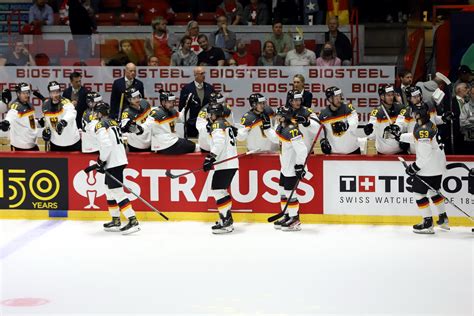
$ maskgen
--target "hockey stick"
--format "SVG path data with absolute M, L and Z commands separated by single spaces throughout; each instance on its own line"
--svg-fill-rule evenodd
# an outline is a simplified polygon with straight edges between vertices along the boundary
M 285 213 L 288 207 L 289 203 L 295 192 L 298 186 L 301 179 L 298 178 L 298 179 L 290 194 L 282 211 L 272 216 L 267 219 L 268 222 L 273 222 L 284 216 Z M 321 124 L 319 129 L 313 141 L 311 149 L 315 147 L 314 146 L 320 134 L 323 129 L 324 124 Z M 303 170 L 306 166 L 309 158 L 313 150 L 312 150 L 310 151 L 309 151 L 305 159 L 304 165 L 303 166 Z
M 187 138 L 187 115 L 189 110 L 188 107 L 189 102 L 192 96 L 193 96 L 192 93 L 189 93 L 187 98 L 186 101 L 184 109 L 184 123 L 183 128 L 184 138 L 188 139 Z
M 109 177 L 113 180 L 118 184 L 131 193 L 136 197 L 141 200 L 144 204 L 164 218 L 165 220 L 169 220 L 169 218 L 161 212 L 154 207 L 147 201 L 139 195 L 137 194 L 123 183 L 106 170 L 104 170 L 105 175 Z M 97 164 L 94 164 L 84 169 L 84 172 L 88 173 L 97 168 Z
M 419 176 L 416 174 L 413 176 L 415 177 L 421 182 L 430 190 L 436 193 L 442 197 L 450 204 L 456 208 L 456 209 L 464 214 L 472 221 L 474 221 L 474 219 L 467 213 L 460 208 L 453 202 L 444 195 L 438 190 L 435 189 L 431 186 Z M 401 157 L 399 157 L 397 158 L 401 161 L 405 168 L 409 167 L 408 166 L 407 162 Z
M 216 162 L 213 164 L 214 166 L 228 161 L 234 159 L 240 158 L 245 156 L 253 154 L 259 151 L 259 149 L 257 149 L 245 153 L 236 155 L 237 156 L 230 157 L 220 161 Z M 179 177 L 194 173 L 205 169 L 201 168 L 198 168 L 200 169 L 191 170 L 187 172 L 181 174 L 175 175 L 172 174 L 170 170 L 166 170 L 165 175 L 170 178 L 173 179 L 179 178 Z
M 38 90 L 34 90 L 32 93 L 33 95 L 39 99 L 40 99 L 41 102 L 44 103 L 46 99 Z M 48 152 L 50 151 L 50 141 L 45 141 L 45 151 Z

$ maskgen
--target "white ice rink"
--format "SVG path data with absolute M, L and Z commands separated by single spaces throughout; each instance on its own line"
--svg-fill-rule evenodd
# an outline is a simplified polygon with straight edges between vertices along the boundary
M 212 236 L 209 223 L 183 222 L 142 222 L 142 231 L 129 237 L 101 230 L 102 222 L 0 220 L 1 315 L 93 315 L 100 314 L 117 315 L 165 314 L 314 315 L 474 315 L 474 235 L 468 227 L 455 227 L 449 232 L 438 231 L 432 236 L 414 234 L 408 226 L 304 225 L 302 232 L 287 232 L 275 231 L 270 224 L 256 224 L 236 223 L 234 234 Z

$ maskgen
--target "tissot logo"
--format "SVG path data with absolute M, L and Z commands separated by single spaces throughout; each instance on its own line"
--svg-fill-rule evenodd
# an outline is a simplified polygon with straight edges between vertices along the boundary
M 359 176 L 359 192 L 375 192 L 375 176 Z
M 340 192 L 356 192 L 356 176 L 340 176 Z
M 375 184 L 376 176 L 340 176 L 340 192 L 375 192 L 375 188 L 376 188 Z

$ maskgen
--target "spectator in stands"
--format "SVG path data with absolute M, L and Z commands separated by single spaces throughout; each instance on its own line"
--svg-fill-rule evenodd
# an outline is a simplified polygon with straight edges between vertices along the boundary
M 222 15 L 217 17 L 217 22 L 218 30 L 210 34 L 209 39 L 209 44 L 215 47 L 220 48 L 224 51 L 226 59 L 233 53 L 235 48 L 236 42 L 236 36 L 234 32 L 228 30 L 227 18 Z
M 314 52 L 309 50 L 305 48 L 303 37 L 300 35 L 295 35 L 293 43 L 295 48 L 289 51 L 286 57 L 285 62 L 285 66 L 303 66 L 316 65 L 316 57 Z
M 413 76 L 411 72 L 411 71 L 405 69 L 401 71 L 400 71 L 398 75 L 400 80 L 400 87 L 395 88 L 395 93 L 396 101 L 404 105 L 408 105 L 407 95 L 406 97 L 405 89 L 411 86 L 413 81 Z
M 83 61 L 91 57 L 92 41 L 92 34 L 96 31 L 97 27 L 94 18 L 93 12 L 89 12 L 84 6 L 85 0 L 69 0 L 69 24 L 74 41 L 77 47 L 78 55 L 73 57 L 79 57 L 80 60 Z
M 272 41 L 266 41 L 263 46 L 263 49 L 262 54 L 259 58 L 257 62 L 257 66 L 283 66 L 284 64 L 283 58 L 278 55 L 277 56 L 275 45 Z
M 442 79 L 437 76 L 436 75 L 433 79 L 428 81 L 422 82 L 421 81 L 416 83 L 416 86 L 420 87 L 422 91 L 423 102 L 428 104 L 430 106 L 437 108 L 438 106 L 437 102 L 433 99 L 433 95 L 434 93 L 438 88 L 441 89 L 444 83 Z
M 64 90 L 62 96 L 70 100 L 72 104 L 73 104 L 77 112 L 76 119 L 77 128 L 82 129 L 82 119 L 84 111 L 87 109 L 86 96 L 89 91 L 84 87 L 82 85 L 82 74 L 78 72 L 74 72 L 69 76 L 70 80 L 70 86 Z
M 200 34 L 198 38 L 199 44 L 203 50 L 198 56 L 198 65 L 203 66 L 223 66 L 225 62 L 225 55 L 222 49 L 209 45 L 208 39 L 206 35 Z
M 474 85 L 471 84 L 470 89 L 470 100 L 464 104 L 460 111 L 460 122 L 461 132 L 464 138 L 464 153 L 468 155 L 474 155 Z
M 243 7 L 242 6 L 237 0 L 223 0 L 223 1 L 217 8 L 216 12 L 216 16 L 225 16 L 227 21 L 227 24 L 232 25 L 237 25 L 242 24 Z
M 9 51 L 4 57 L 3 64 L 1 65 L 14 66 L 35 66 L 36 64 L 34 59 L 27 49 L 22 41 L 16 41 L 14 45 L 13 50 Z
M 244 40 L 240 39 L 237 42 L 237 51 L 234 53 L 232 58 L 236 61 L 239 66 L 256 66 L 256 61 L 254 56 L 248 52 L 247 48 L 247 44 Z
M 321 56 L 316 59 L 316 65 L 319 66 L 341 66 L 341 60 L 337 57 L 335 48 L 330 42 L 326 42 L 321 50 L 320 55 Z
M 140 80 L 136 79 L 136 65 L 132 63 L 128 63 L 125 67 L 125 76 L 121 78 L 115 80 L 112 87 L 110 103 L 110 117 L 117 120 L 120 120 L 122 110 L 129 105 L 126 97 L 125 96 L 125 90 L 129 88 L 134 87 L 140 92 L 143 98 L 145 97 L 143 84 Z
M 198 58 L 194 51 L 191 50 L 191 46 L 192 40 L 190 36 L 184 35 L 180 42 L 180 48 L 172 54 L 171 59 L 171 66 L 197 66 Z
M 298 91 L 298 92 L 303 94 L 303 96 L 302 105 L 311 109 L 312 103 L 313 94 L 305 89 L 305 77 L 301 74 L 295 74 L 293 78 L 293 91 Z M 291 106 L 290 101 L 287 94 L 287 97 L 286 106 L 290 107 Z
M 250 3 L 244 8 L 243 15 L 243 24 L 248 25 L 268 25 L 270 21 L 270 17 L 268 8 L 265 3 L 258 0 L 250 0 Z
M 325 42 L 329 42 L 335 47 L 337 55 L 341 60 L 343 66 L 351 65 L 352 53 L 352 48 L 351 43 L 347 36 L 338 30 L 339 23 L 337 17 L 331 17 L 328 21 L 328 27 L 329 31 L 325 33 Z
M 235 67 L 239 65 L 238 64 L 236 60 L 232 58 L 231 58 L 227 60 L 226 63 L 227 66 Z
M 46 0 L 36 0 L 34 4 L 30 7 L 29 12 L 29 16 L 28 23 L 33 24 L 38 27 L 45 25 L 52 25 L 54 22 L 53 9 L 48 5 Z
M 148 56 L 147 66 L 159 66 L 159 61 L 158 57 L 154 56 L 150 56 L 149 58 Z
M 191 36 L 190 37 L 192 41 L 191 46 L 191 50 L 195 52 L 197 56 L 202 50 L 198 43 L 199 29 L 199 25 L 197 21 L 192 20 L 190 21 L 189 21 L 187 25 L 187 29 L 185 35 Z
M 167 30 L 167 20 L 160 16 L 152 22 L 152 26 L 153 32 L 150 38 L 145 39 L 145 50 L 147 57 L 152 56 L 157 56 L 159 59 L 159 65 L 169 65 L 171 57 L 172 51 L 175 49 L 178 42 L 176 36 L 172 33 Z
M 281 21 L 274 21 L 272 28 L 272 34 L 265 39 L 271 41 L 275 44 L 276 52 L 282 59 L 285 59 L 288 52 L 294 48 L 292 39 L 289 34 L 283 33 L 283 26 Z
M 458 78 L 456 82 L 454 83 L 453 88 L 455 88 L 458 83 L 466 83 L 468 86 L 469 88 L 471 80 L 471 75 L 472 77 L 473 73 L 470 68 L 466 65 L 461 65 L 458 69 L 457 76 L 458 74 Z
M 448 103 L 445 103 L 445 107 L 444 111 L 447 112 L 452 110 L 453 114 L 453 120 L 446 123 L 446 138 L 445 142 L 446 146 L 446 153 L 451 154 L 465 154 L 467 149 L 464 143 L 464 136 L 461 131 L 461 127 L 460 122 L 462 110 L 466 103 L 466 98 L 469 94 L 469 90 L 467 84 L 463 82 L 459 82 L 455 87 L 455 95 L 452 100 L 452 109 L 450 108 Z M 451 130 L 453 131 L 454 147 L 454 151 L 451 147 Z M 453 125 L 451 129 L 451 124 Z
M 119 52 L 111 58 L 107 64 L 109 66 L 124 66 L 131 62 L 135 64 L 137 64 L 139 60 L 135 53 L 134 53 L 132 48 L 132 44 L 130 40 L 125 39 L 120 41 L 119 46 Z
M 202 107 L 208 104 L 210 95 L 215 92 L 213 86 L 206 82 L 205 81 L 205 71 L 203 67 L 196 67 L 194 70 L 194 81 L 184 86 L 180 93 L 179 104 L 179 111 L 186 107 L 190 109 L 187 113 L 186 128 L 187 133 L 186 137 L 198 137 L 198 131 L 195 126 L 197 117 Z

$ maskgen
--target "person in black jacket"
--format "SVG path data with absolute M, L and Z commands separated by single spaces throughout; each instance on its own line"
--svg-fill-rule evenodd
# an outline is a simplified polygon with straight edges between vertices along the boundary
M 84 6 L 85 0 L 69 0 L 69 24 L 73 38 L 73 39 L 77 46 L 78 56 L 81 61 L 85 60 L 91 56 L 91 50 L 92 46 L 91 39 L 91 35 L 96 31 L 97 27 L 94 20 L 92 12 L 89 12 Z
M 185 85 L 181 91 L 179 101 L 179 111 L 186 107 L 189 109 L 185 115 L 185 138 L 190 137 L 198 137 L 198 131 L 196 128 L 196 120 L 201 108 L 209 103 L 209 97 L 211 93 L 215 92 L 213 86 L 205 82 L 205 71 L 203 67 L 196 67 L 194 70 L 194 74 L 195 80 L 189 84 Z
M 121 78 L 117 79 L 113 82 L 110 103 L 110 112 L 109 117 L 116 120 L 120 120 L 121 116 L 121 112 L 130 104 L 124 94 L 126 89 L 133 87 L 137 89 L 140 93 L 143 99 L 145 97 L 144 90 L 144 86 L 142 82 L 136 78 L 136 65 L 132 63 L 128 63 L 125 67 L 125 76 Z
M 76 118 L 76 122 L 78 129 L 82 128 L 82 117 L 84 112 L 87 108 L 86 100 L 86 96 L 89 90 L 82 86 L 82 74 L 78 72 L 74 72 L 69 76 L 70 80 L 70 86 L 64 90 L 62 96 L 70 100 L 75 107 L 77 113 Z
M 303 96 L 302 105 L 308 108 L 311 108 L 313 95 L 312 93 L 304 89 L 305 83 L 305 79 L 303 75 L 301 74 L 295 74 L 293 78 L 293 90 L 300 92 Z M 286 106 L 289 107 L 291 106 L 290 101 L 287 94 L 287 97 Z
M 348 37 L 337 29 L 339 25 L 336 17 L 330 17 L 328 23 L 328 27 L 329 31 L 325 33 L 325 42 L 331 42 L 336 49 L 337 55 L 341 60 L 343 66 L 351 65 L 352 53 L 352 46 L 350 41 Z

